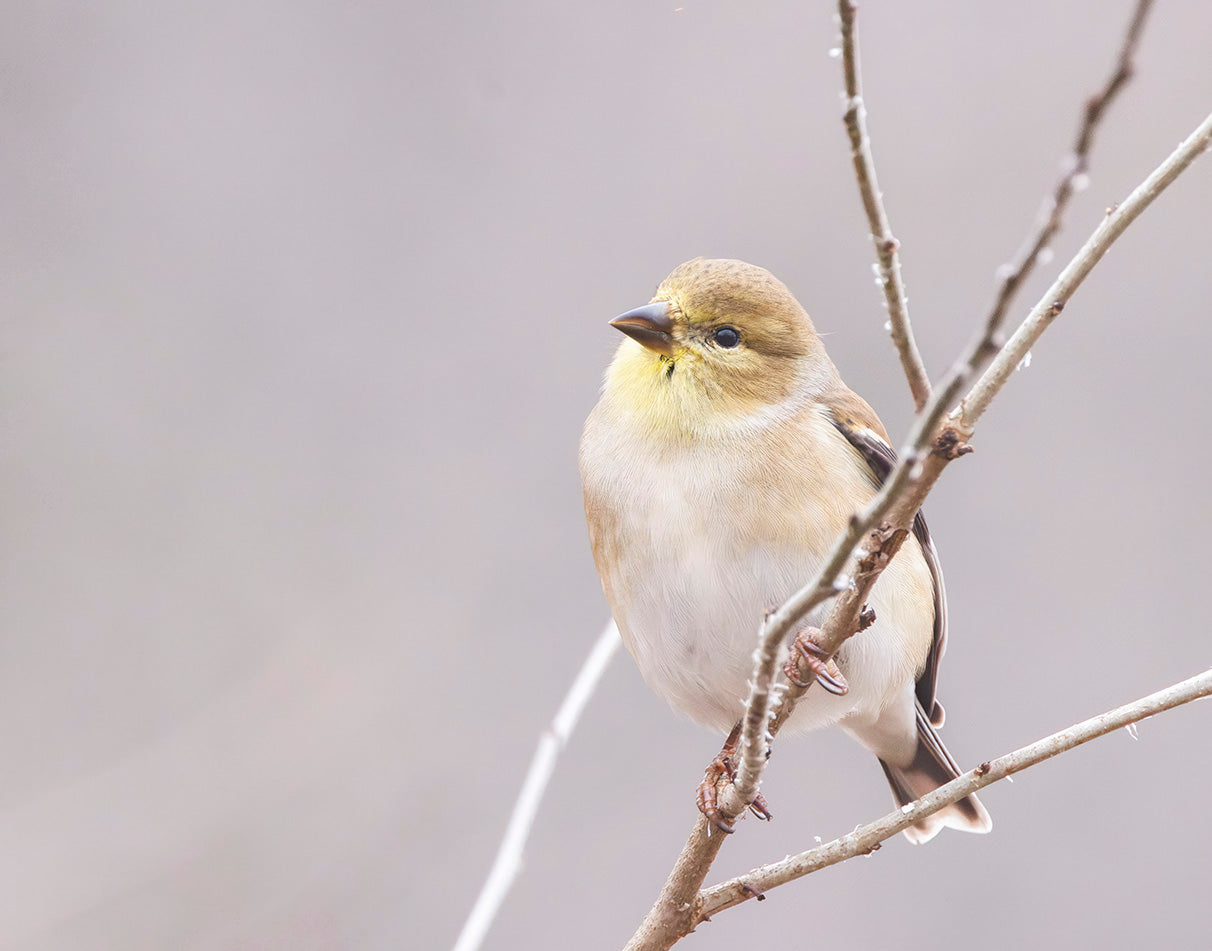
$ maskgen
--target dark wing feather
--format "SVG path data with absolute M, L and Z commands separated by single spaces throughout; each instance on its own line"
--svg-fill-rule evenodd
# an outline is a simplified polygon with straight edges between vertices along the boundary
M 938 669 L 945 647 L 947 632 L 947 610 L 945 589 L 940 563 L 923 515 L 919 511 L 914 520 L 913 533 L 919 542 L 933 581 L 934 603 L 934 620 L 932 644 L 923 670 L 916 682 L 915 692 L 923 710 L 929 712 L 929 721 L 936 727 L 941 726 L 944 719 L 944 711 L 936 696 Z M 875 484 L 880 485 L 887 479 L 896 460 L 896 453 L 880 434 L 850 417 L 834 411 L 830 414 L 831 421 L 838 430 L 866 461 L 874 477 Z

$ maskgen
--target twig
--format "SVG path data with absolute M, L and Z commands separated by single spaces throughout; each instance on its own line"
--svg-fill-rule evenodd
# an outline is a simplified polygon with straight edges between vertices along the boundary
M 987 762 L 928 794 L 912 804 L 887 815 L 829 843 L 750 871 L 738 877 L 703 890 L 696 901 L 695 923 L 780 885 L 847 859 L 872 852 L 879 844 L 926 817 L 990 784 L 1115 730 L 1172 708 L 1212 694 L 1212 668 L 1198 675 L 1168 688 L 1075 725 L 1013 752 Z
M 972 372 L 971 360 L 954 366 L 912 428 L 908 443 L 879 492 L 862 511 L 856 514 L 813 579 L 767 616 L 763 624 L 755 660 L 754 686 L 747 703 L 736 781 L 729 788 L 739 801 L 733 804 L 725 791 L 726 816 L 743 810 L 757 793 L 761 774 L 768 759 L 768 740 L 788 717 L 802 688 L 788 688 L 776 710 L 770 704 L 770 687 L 775 676 L 780 649 L 801 619 L 819 605 L 840 594 L 839 602 L 851 603 L 859 586 L 851 587 L 853 579 L 841 577 L 843 570 L 852 557 L 856 546 L 884 521 L 895 523 L 892 507 L 903 507 L 903 497 L 924 497 L 930 486 L 921 483 L 919 471 L 940 423 Z M 853 632 L 838 623 L 826 623 L 817 639 L 820 648 L 832 655 Z M 752 723 L 766 725 L 766 733 L 751 729 Z M 907 518 L 911 520 L 920 504 L 920 499 Z M 813 679 L 804 672 L 804 680 L 810 684 Z M 854 620 L 862 603 L 858 600 Z M 873 585 L 878 572 L 869 579 Z
M 541 737 L 491 870 L 455 944 L 454 951 L 474 951 L 479 948 L 503 900 L 519 871 L 524 847 L 559 753 L 568 741 L 587 702 L 595 689 L 621 641 L 615 623 L 611 621 L 607 624 L 588 655 L 550 725 Z
M 1134 68 L 1133 59 L 1153 0 L 1138 0 L 1116 62 L 1115 69 L 1101 90 L 1087 100 L 1072 152 L 1066 159 L 1064 171 L 1052 195 L 1045 199 L 1038 216 L 1035 230 L 1028 237 L 1012 262 L 999 268 L 999 284 L 997 296 L 986 322 L 991 325 L 1000 324 L 1009 305 L 1045 252 L 1060 227 L 1063 215 L 1073 195 L 1084 188 L 1087 180 L 1089 155 L 1095 133 L 1112 100 L 1132 76 Z
M 857 8 L 851 0 L 839 0 L 839 8 L 846 103 L 844 120 L 850 142 L 855 175 L 877 257 L 877 277 L 885 297 L 891 335 L 908 382 L 917 412 L 924 408 L 931 394 L 931 384 L 913 334 L 908 314 L 908 304 L 901 269 L 898 240 L 893 235 L 878 183 L 866 118 L 866 109 L 863 99 L 855 23 Z
M 961 427 L 971 429 L 1044 331 L 1061 312 L 1069 299 L 1114 241 L 1212 142 L 1212 114 L 1210 114 L 1166 160 L 1120 204 L 1111 208 L 1101 223 L 1018 328 L 962 402 L 955 417 Z

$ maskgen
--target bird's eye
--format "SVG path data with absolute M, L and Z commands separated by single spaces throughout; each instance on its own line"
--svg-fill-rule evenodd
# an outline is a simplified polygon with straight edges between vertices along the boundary
M 728 326 L 723 326 L 715 330 L 712 335 L 712 340 L 721 347 L 730 349 L 738 346 L 740 339 L 739 333 L 734 327 Z

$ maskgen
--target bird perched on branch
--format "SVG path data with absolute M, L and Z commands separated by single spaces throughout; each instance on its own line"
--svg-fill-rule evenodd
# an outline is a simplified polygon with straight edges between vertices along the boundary
M 844 384 L 805 311 L 783 284 L 762 268 L 734 260 L 695 259 L 678 267 L 662 282 L 651 302 L 611 321 L 625 336 L 607 372 L 602 397 L 586 422 L 580 449 L 580 467 L 593 556 L 618 629 L 650 688 L 697 722 L 730 736 L 714 768 L 730 772 L 762 617 L 811 578 L 850 518 L 872 498 L 896 458 L 874 410 Z M 942 571 L 920 514 L 911 537 L 876 582 L 868 602 L 875 623 L 848 640 L 832 660 L 816 647 L 809 627 L 795 641 L 823 688 L 807 692 L 783 727 L 786 734 L 837 723 L 879 758 L 898 803 L 909 803 L 959 774 L 935 730 L 943 720 L 934 689 L 947 630 Z M 943 826 L 986 832 L 992 821 L 973 795 L 905 830 L 911 841 L 926 842 Z M 721 829 L 728 826 L 701 792 L 700 807 Z

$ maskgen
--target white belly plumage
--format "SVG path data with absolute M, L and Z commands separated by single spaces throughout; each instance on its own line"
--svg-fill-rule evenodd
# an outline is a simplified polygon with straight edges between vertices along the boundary
M 707 554 L 701 540 L 681 546 L 679 564 L 654 567 L 656 575 L 616 618 L 625 641 L 648 685 L 679 711 L 724 734 L 739 720 L 748 694 L 754 654 L 763 617 L 810 578 L 817 565 L 783 552 L 753 549 L 727 561 Z M 842 698 L 814 689 L 801 702 L 784 730 L 801 732 L 834 723 L 854 712 L 876 717 L 904 683 L 913 679 L 912 661 L 902 649 L 905 639 L 891 636 L 888 618 L 892 605 L 881 597 L 889 579 L 884 579 L 872 594 L 877 623 L 849 641 L 838 660 L 852 687 Z
M 762 617 L 809 580 L 823 555 L 791 544 L 754 546 L 736 521 L 721 517 L 720 494 L 737 492 L 738 484 L 723 472 L 705 482 L 702 469 L 692 475 L 668 471 L 639 485 L 626 478 L 608 479 L 618 533 L 616 557 L 600 566 L 622 636 L 649 686 L 678 710 L 716 731 L 729 732 L 744 709 Z M 903 610 L 929 580 L 918 545 L 913 539 L 876 584 L 870 603 L 878 618 L 872 627 L 850 639 L 837 659 L 852 688 L 841 698 L 818 689 L 810 691 L 784 729 L 799 732 L 834 723 L 852 714 L 874 719 L 914 679 L 918 662 L 911 645 L 922 638 L 898 636 L 895 619 L 921 613 Z

